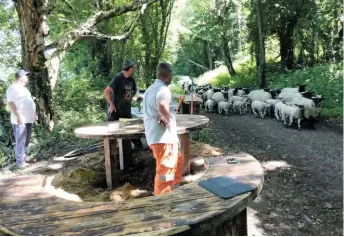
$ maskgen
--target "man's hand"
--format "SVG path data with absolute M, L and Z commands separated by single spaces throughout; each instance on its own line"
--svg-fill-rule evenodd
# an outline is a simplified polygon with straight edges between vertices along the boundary
M 116 108 L 114 104 L 112 103 L 111 103 L 108 109 L 108 113 L 111 114 L 112 112 L 116 112 Z
M 18 124 L 22 124 L 23 122 L 20 115 L 18 113 L 17 118 L 17 122 Z
M 161 124 L 163 127 L 168 128 L 170 127 L 170 125 L 169 121 L 168 121 L 165 119 L 161 117 L 160 116 L 158 120 L 159 124 Z
M 38 115 L 36 113 L 35 117 L 35 121 L 38 121 Z

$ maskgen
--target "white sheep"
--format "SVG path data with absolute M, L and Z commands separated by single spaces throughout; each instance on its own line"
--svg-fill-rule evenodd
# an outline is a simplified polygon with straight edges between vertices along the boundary
M 282 109 L 285 105 L 284 103 L 280 101 L 281 102 L 278 102 L 275 106 L 274 110 L 276 119 L 279 121 L 281 120 L 282 116 Z
M 209 110 L 207 111 L 212 112 L 213 111 L 215 106 L 215 102 L 212 100 L 208 99 L 205 104 L 205 111 Z
M 286 91 L 288 92 L 282 92 L 278 95 L 278 99 L 284 102 L 292 102 L 294 100 L 299 99 L 303 97 L 301 93 L 297 92 L 290 92 Z
M 222 101 L 226 101 L 225 97 L 224 96 L 221 92 L 218 92 L 214 93 L 211 99 L 214 101 L 215 101 L 216 104 L 218 104 Z
M 218 110 L 219 114 L 223 114 L 222 113 L 224 110 L 225 114 L 228 114 L 231 106 L 232 105 L 228 102 L 222 101 L 220 102 L 219 102 L 218 106 Z
M 294 120 L 297 120 L 298 128 L 300 131 L 301 129 L 301 123 L 303 116 L 304 109 L 302 105 L 297 105 L 291 106 L 287 105 L 283 107 L 282 112 L 282 119 L 284 122 L 285 126 L 287 126 L 287 118 L 289 121 L 289 126 L 291 126 Z
M 256 116 L 258 116 L 258 112 L 261 117 L 261 118 L 265 118 L 264 117 L 266 114 L 270 106 L 268 103 L 256 100 L 257 101 L 253 101 L 251 105 L 252 111 Z
M 247 111 L 247 101 L 235 101 L 233 104 L 232 108 L 234 113 L 240 113 L 241 115 L 246 113 Z
M 228 100 L 230 100 L 230 99 L 234 94 L 234 90 L 236 89 L 229 89 L 228 92 Z
M 289 92 L 293 93 L 304 92 L 306 87 L 306 85 L 298 85 L 298 83 L 296 88 L 284 88 L 281 90 L 281 94 L 283 92 Z
M 269 99 L 272 99 L 272 97 L 270 93 L 263 90 L 254 90 L 250 92 L 247 96 L 251 101 L 251 102 L 256 101 L 261 101 L 263 102 Z
M 238 90 L 237 95 L 238 96 L 242 96 L 246 95 L 245 91 L 243 90 Z
M 269 116 L 273 115 L 274 113 L 275 105 L 279 102 L 281 101 L 274 99 L 269 99 L 265 102 L 269 104 L 270 104 L 270 109 L 268 111 Z
M 214 91 L 210 89 L 206 91 L 206 100 L 207 100 L 211 99 L 214 94 Z
M 229 101 L 232 105 L 235 101 L 247 101 L 247 98 L 245 97 L 236 96 L 232 96 L 229 100 Z
M 302 97 L 301 98 L 295 99 L 290 103 L 292 103 L 296 105 L 300 105 L 303 106 L 304 110 L 304 118 L 308 119 L 317 118 L 319 113 L 319 110 L 316 106 L 314 101 L 313 100 Z

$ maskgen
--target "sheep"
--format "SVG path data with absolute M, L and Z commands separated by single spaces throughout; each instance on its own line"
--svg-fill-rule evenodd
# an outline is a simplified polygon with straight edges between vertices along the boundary
M 206 93 L 206 98 L 207 100 L 211 99 L 214 94 L 214 91 L 211 89 L 209 89 Z
M 254 90 L 250 92 L 247 96 L 251 101 L 261 101 L 263 102 L 269 99 L 272 99 L 272 97 L 270 93 L 263 90 Z
M 303 98 L 298 98 L 290 102 L 296 105 L 302 105 L 304 108 L 304 118 L 309 119 L 314 119 L 318 117 L 319 111 L 315 104 L 315 102 L 311 99 L 304 98 L 302 97 Z
M 302 85 L 296 84 L 298 86 L 295 88 L 284 88 L 281 90 L 281 94 L 283 92 L 292 92 L 290 93 L 304 92 L 306 87 L 306 85 Z
M 247 101 L 247 98 L 245 97 L 236 96 L 232 96 L 230 100 L 228 101 L 232 104 L 236 101 Z
M 234 90 L 236 89 L 228 89 L 228 93 L 227 91 L 228 95 L 228 99 L 229 101 L 231 97 L 234 96 Z
M 236 89 L 232 89 L 233 93 L 233 95 L 239 96 L 243 96 L 246 95 L 246 91 L 248 91 L 243 89 L 244 88 L 234 88 Z
M 275 115 L 274 114 L 275 105 L 279 102 L 279 100 L 273 99 L 269 99 L 265 102 L 269 104 L 270 104 L 270 109 L 269 107 L 268 114 L 271 116 Z
M 295 118 L 296 120 L 297 118 L 298 130 L 301 130 L 301 122 L 303 118 L 304 107 L 303 105 L 299 105 L 289 106 L 287 105 L 283 107 L 282 112 L 282 120 L 284 121 L 284 125 L 287 126 L 287 118 L 289 121 L 289 126 L 291 126 Z
M 214 93 L 211 99 L 215 101 L 216 104 L 220 104 L 218 103 L 222 101 L 226 101 L 226 100 L 224 96 L 221 92 L 218 92 Z
M 218 110 L 219 114 L 223 114 L 222 113 L 224 110 L 225 114 L 228 114 L 231 106 L 229 102 L 228 102 L 223 101 L 219 102 L 218 106 Z
M 258 116 L 257 111 L 261 117 L 261 119 L 262 117 L 263 119 L 266 114 L 270 106 L 268 103 L 256 100 L 257 101 L 253 101 L 251 105 L 252 111 L 256 116 Z
M 247 101 L 234 101 L 233 106 L 232 105 L 233 112 L 238 113 L 242 114 L 241 115 L 246 113 L 247 111 Z
M 208 99 L 205 104 L 205 111 L 209 110 L 207 111 L 212 112 L 213 111 L 215 106 L 215 102 L 212 100 Z
M 284 121 L 281 119 L 283 119 L 282 115 L 282 111 L 285 106 L 287 106 L 287 104 L 283 102 L 279 101 L 281 102 L 276 103 L 275 106 L 274 110 L 275 116 L 278 121 Z M 292 105 L 292 103 L 290 102 L 288 102 L 288 105 Z

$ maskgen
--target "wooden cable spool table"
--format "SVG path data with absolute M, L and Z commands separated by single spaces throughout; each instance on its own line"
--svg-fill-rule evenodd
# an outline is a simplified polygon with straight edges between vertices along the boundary
M 264 176 L 263 168 L 255 158 L 245 153 L 231 154 L 218 157 L 206 159 L 207 169 L 201 180 L 218 176 L 229 176 L 253 187 L 253 191 L 242 194 L 229 199 L 223 199 L 211 193 L 198 185 L 198 181 L 180 187 L 166 194 L 130 200 L 117 204 L 110 202 L 76 202 L 64 199 L 49 190 L 46 178 L 41 175 L 0 178 L 0 235 L 64 236 L 68 235 L 89 236 L 97 235 L 101 236 L 108 235 L 198 235 L 247 235 L 247 206 L 255 199 L 262 189 Z M 238 164 L 227 164 L 226 158 L 234 157 L 238 160 Z
M 145 136 L 143 123 L 139 123 L 140 119 L 136 119 L 132 120 L 129 120 L 129 124 L 122 128 L 115 129 L 111 129 L 111 124 L 119 123 L 118 121 L 101 123 L 90 125 L 75 129 L 74 133 L 79 138 L 104 139 L 104 152 L 105 160 L 106 178 L 108 187 L 116 187 L 118 184 L 118 165 L 117 156 L 118 152 L 116 146 L 116 140 L 121 139 L 129 139 L 145 137 Z M 189 138 L 188 133 L 195 130 L 203 128 L 208 124 L 209 120 L 207 117 L 199 115 L 186 115 L 176 115 L 178 136 L 181 144 L 181 150 L 184 160 L 184 172 L 188 172 L 190 170 L 189 155 Z M 109 141 L 112 140 L 113 144 Z

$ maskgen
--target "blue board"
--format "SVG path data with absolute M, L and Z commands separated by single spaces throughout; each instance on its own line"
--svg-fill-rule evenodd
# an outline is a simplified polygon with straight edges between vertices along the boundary
M 199 181 L 199 185 L 212 193 L 222 198 L 226 199 L 231 198 L 240 194 L 241 194 L 252 191 L 254 188 L 247 184 L 241 182 L 237 180 L 231 178 L 227 176 L 217 176 L 219 177 L 212 178 L 205 180 Z

